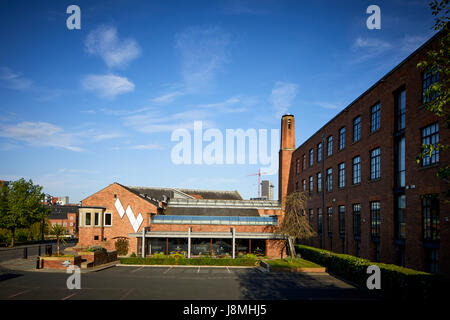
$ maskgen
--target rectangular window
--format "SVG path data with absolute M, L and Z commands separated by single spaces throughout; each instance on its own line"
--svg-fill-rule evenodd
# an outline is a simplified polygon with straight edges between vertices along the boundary
M 295 190 L 298 190 L 299 188 L 298 182 L 299 181 L 295 182 Z
M 313 187 L 313 178 L 311 175 L 309 178 L 309 190 L 310 194 L 312 193 L 314 188 Z
M 322 143 L 319 143 L 317 146 L 317 160 L 318 162 L 322 160 Z
M 428 248 L 430 249 L 426 249 L 426 257 L 428 266 L 427 271 L 431 273 L 438 273 L 439 271 L 439 249 L 437 248 Z
M 422 151 L 424 152 L 424 156 L 422 160 L 422 166 L 428 166 L 439 162 L 439 151 L 438 147 L 439 141 L 439 127 L 438 123 L 434 123 L 422 129 L 421 133 L 422 141 Z
M 345 234 L 345 206 L 340 206 L 338 207 L 339 211 L 339 232 L 341 236 L 344 236 Z
M 406 199 L 405 195 L 400 195 L 396 197 L 395 210 L 395 235 L 397 239 L 405 239 L 406 235 L 406 222 L 405 215 L 406 203 Z
M 339 187 L 341 188 L 345 187 L 345 163 L 340 163 L 339 166 Z
M 309 220 L 309 223 L 310 227 L 313 227 L 313 209 L 309 209 L 309 218 L 308 216 Z
M 372 180 L 381 178 L 380 177 L 380 148 L 376 148 L 370 152 L 371 166 L 370 173 L 371 171 L 370 177 Z
M 96 212 L 94 214 L 94 225 L 97 226 L 99 225 L 99 214 L 100 213 Z
M 302 157 L 302 170 L 305 170 L 306 168 L 306 157 L 305 153 Z
M 86 226 L 90 226 L 91 224 L 91 214 L 90 212 L 86 212 L 85 217 L 85 224 Z
M 314 162 L 313 163 L 314 159 L 314 149 L 310 149 L 309 154 L 309 166 L 312 166 Z
M 435 241 L 440 240 L 440 228 L 439 205 L 439 198 L 435 195 L 426 195 L 422 197 L 422 206 L 423 228 L 423 239 L 429 241 Z
M 370 208 L 371 228 L 371 234 L 372 238 L 379 238 L 380 236 L 380 203 L 379 201 L 375 201 L 370 203 Z
M 375 262 L 380 262 L 380 243 L 378 242 L 376 242 L 374 246 L 375 252 Z
M 422 97 L 423 95 L 422 101 L 423 103 L 427 103 L 435 99 L 438 93 L 434 90 L 432 90 L 428 91 L 432 84 L 435 83 L 439 82 L 439 71 L 431 70 L 429 70 L 423 73 L 422 92 Z
M 361 117 L 359 116 L 353 120 L 353 142 L 356 142 L 360 140 L 361 134 Z
M 303 191 L 306 191 L 306 180 L 304 179 L 303 178 L 302 183 Z
M 342 127 L 339 132 L 339 150 L 341 150 L 345 148 L 345 135 L 346 131 L 345 127 Z
M 376 104 L 376 105 L 371 107 L 371 116 L 370 131 L 373 132 L 374 132 L 380 129 L 380 104 Z
M 107 226 L 112 226 L 112 213 L 105 213 L 104 216 L 104 225 Z
M 333 137 L 331 136 L 329 136 L 327 140 L 327 156 L 331 156 L 333 152 Z
M 354 157 L 352 161 L 353 165 L 353 178 L 352 180 L 353 184 L 359 184 L 361 181 L 361 177 L 360 160 L 360 156 L 356 156 L 358 157 Z
M 333 231 L 332 226 L 332 222 L 333 208 L 332 207 L 328 207 L 327 210 L 327 219 L 328 229 L 328 233 L 331 237 L 331 235 Z
M 299 174 L 301 170 L 300 169 L 300 159 L 298 159 L 300 158 L 296 159 L 296 174 Z
M 399 131 L 405 128 L 405 121 L 406 107 L 406 103 L 405 99 L 406 95 L 405 90 L 401 90 L 401 91 L 395 93 L 395 127 L 396 131 Z
M 331 192 L 332 190 L 332 168 L 328 168 L 330 169 L 327 169 L 326 182 L 327 191 Z
M 398 187 L 405 187 L 405 137 L 403 136 L 396 140 L 394 156 L 395 156 L 395 172 L 396 170 L 395 179 L 395 186 Z
M 322 175 L 320 171 L 318 174 L 317 172 L 317 192 L 320 192 L 318 193 L 322 192 Z
M 322 212 L 322 208 L 318 208 L 317 210 L 318 214 L 318 233 L 321 234 L 322 232 L 323 219 Z
M 353 236 L 359 238 L 361 234 L 361 221 L 360 204 L 353 204 Z

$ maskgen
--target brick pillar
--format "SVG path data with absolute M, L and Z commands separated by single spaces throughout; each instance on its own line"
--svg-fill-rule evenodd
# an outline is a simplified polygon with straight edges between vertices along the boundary
M 288 114 L 282 116 L 281 123 L 281 139 L 279 155 L 279 180 L 278 187 L 279 195 L 278 197 L 279 201 L 284 201 L 287 194 L 287 191 L 289 180 L 290 171 L 292 154 L 295 149 L 295 119 L 293 115 Z

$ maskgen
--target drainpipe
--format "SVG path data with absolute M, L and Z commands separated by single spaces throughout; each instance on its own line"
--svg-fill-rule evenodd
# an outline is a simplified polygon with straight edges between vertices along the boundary
M 324 182 L 326 182 L 326 176 L 324 163 L 325 159 L 325 151 L 324 153 L 325 148 L 324 139 L 325 135 L 323 132 L 321 136 L 322 139 L 322 222 L 321 227 L 322 231 L 321 235 L 322 239 L 322 249 L 325 249 L 325 237 L 324 232 L 325 212 L 325 193 L 326 183 L 323 183 Z
M 233 228 L 235 227 L 231 228 L 232 234 L 232 258 L 235 259 L 235 228 Z
M 188 230 L 188 258 L 191 258 L 191 227 L 189 227 Z
M 142 258 L 145 258 L 145 227 L 143 227 L 142 230 Z

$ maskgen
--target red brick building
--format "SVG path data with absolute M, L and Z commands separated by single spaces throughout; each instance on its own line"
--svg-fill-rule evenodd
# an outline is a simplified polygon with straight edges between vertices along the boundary
M 293 127 L 294 117 L 288 114 L 282 118 L 282 143 L 280 153 L 280 199 L 285 191 L 304 190 L 310 194 L 307 213 L 311 224 L 319 235 L 307 243 L 339 253 L 346 253 L 376 261 L 401 265 L 420 270 L 435 272 L 450 273 L 450 209 L 446 195 L 449 185 L 435 175 L 438 169 L 450 163 L 450 153 L 436 150 L 417 165 L 416 157 L 421 151 L 422 144 L 449 143 L 449 132 L 444 120 L 424 109 L 424 92 L 432 82 L 439 81 L 439 76 L 429 72 L 423 72 L 417 68 L 418 62 L 425 58 L 425 52 L 438 44 L 438 34 L 398 65 L 297 148 L 292 140 L 295 135 Z M 289 176 L 285 165 L 290 161 Z
M 49 225 L 53 225 L 58 224 L 62 226 L 67 229 L 68 234 L 72 235 L 77 238 L 78 234 L 78 215 L 79 205 L 52 205 L 51 208 L 52 210 L 48 218 Z
M 282 254 L 286 255 L 285 240 L 274 232 L 282 217 L 279 201 L 251 200 L 243 200 L 237 191 L 219 191 L 166 188 L 131 187 L 114 183 L 83 200 L 79 212 L 79 246 L 101 245 L 109 250 L 114 250 L 117 239 L 126 238 L 129 242 L 129 255 L 133 252 L 140 256 L 146 256 L 158 253 L 182 253 L 189 257 L 193 255 L 228 255 L 234 257 L 249 253 L 278 257 Z

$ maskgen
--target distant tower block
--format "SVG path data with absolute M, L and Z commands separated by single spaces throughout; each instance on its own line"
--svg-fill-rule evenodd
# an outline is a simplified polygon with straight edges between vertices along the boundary
M 263 180 L 261 184 L 262 188 L 262 198 L 264 198 L 267 200 L 273 200 L 273 193 L 274 185 L 268 180 Z

